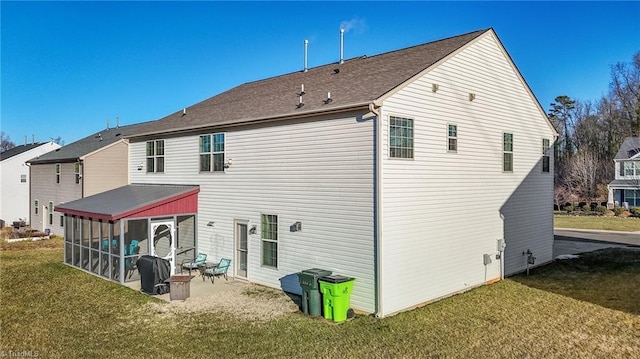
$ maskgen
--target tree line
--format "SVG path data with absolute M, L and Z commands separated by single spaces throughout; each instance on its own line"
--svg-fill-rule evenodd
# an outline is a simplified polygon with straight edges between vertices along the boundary
M 550 106 L 548 115 L 560 135 L 554 145 L 555 165 L 554 190 L 555 204 L 559 206 L 568 202 L 603 202 L 607 200 L 608 193 L 607 186 L 615 177 L 613 160 L 620 146 L 627 136 L 640 136 L 640 51 L 633 56 L 632 62 L 619 62 L 611 67 L 609 92 L 597 101 L 581 101 L 575 100 L 566 95 L 558 96 Z

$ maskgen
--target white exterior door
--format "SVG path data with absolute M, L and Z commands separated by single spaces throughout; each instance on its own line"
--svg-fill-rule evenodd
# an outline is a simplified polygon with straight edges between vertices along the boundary
M 248 250 L 248 222 L 241 222 L 237 221 L 235 225 L 236 256 L 235 257 L 236 276 L 240 278 L 247 278 Z
M 152 229 L 153 239 L 150 244 L 151 254 L 157 257 L 164 258 L 170 262 L 171 275 L 175 275 L 176 261 L 175 225 L 173 221 L 165 221 L 161 222 L 152 222 Z

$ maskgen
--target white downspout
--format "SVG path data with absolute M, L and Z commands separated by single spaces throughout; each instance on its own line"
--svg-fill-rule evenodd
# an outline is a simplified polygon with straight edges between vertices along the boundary
M 373 103 L 369 105 L 369 110 L 376 115 L 375 128 L 375 171 L 374 184 L 375 182 L 376 214 L 375 222 L 376 224 L 375 232 L 376 239 L 375 246 L 376 255 L 375 272 L 375 306 L 376 306 L 374 315 L 380 318 L 382 311 L 382 290 L 383 286 L 382 275 L 382 261 L 381 257 L 382 251 L 382 213 L 383 209 L 382 200 L 383 191 L 382 160 L 382 143 L 383 145 L 382 136 L 383 130 L 380 106 Z

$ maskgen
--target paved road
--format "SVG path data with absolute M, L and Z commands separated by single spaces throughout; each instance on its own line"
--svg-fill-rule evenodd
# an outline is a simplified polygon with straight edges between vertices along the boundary
M 574 254 L 592 251 L 605 248 L 616 247 L 623 247 L 640 249 L 640 232 L 631 233 L 603 231 L 579 230 L 558 229 L 554 230 L 555 237 L 553 250 L 554 254 L 554 258 L 562 254 Z

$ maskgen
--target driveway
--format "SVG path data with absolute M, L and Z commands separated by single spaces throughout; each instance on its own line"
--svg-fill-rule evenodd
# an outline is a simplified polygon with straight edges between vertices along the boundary
M 593 251 L 599 249 L 615 247 L 630 248 L 640 249 L 640 232 L 622 232 L 578 229 L 554 229 L 554 241 L 553 254 L 554 258 L 563 254 L 574 254 Z

